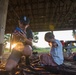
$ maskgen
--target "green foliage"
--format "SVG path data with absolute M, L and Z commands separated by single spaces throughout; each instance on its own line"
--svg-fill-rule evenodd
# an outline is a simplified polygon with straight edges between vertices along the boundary
M 49 53 L 50 49 L 51 48 L 37 48 L 33 50 L 34 52 L 43 53 Z
M 39 38 L 38 37 L 38 32 L 34 32 L 33 35 L 33 42 L 36 43 L 37 43 Z
M 76 52 L 76 48 L 75 48 L 71 50 L 73 51 L 71 52 Z
M 5 34 L 4 37 L 4 43 L 6 46 L 7 42 L 11 42 L 10 41 L 11 34 Z
M 35 32 L 32 34 L 37 35 L 38 35 L 38 32 Z

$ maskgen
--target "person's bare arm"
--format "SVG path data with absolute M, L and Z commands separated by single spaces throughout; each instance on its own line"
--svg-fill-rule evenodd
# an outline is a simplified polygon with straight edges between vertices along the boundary
M 19 33 L 24 40 L 24 42 L 27 46 L 28 45 L 32 46 L 32 38 L 27 39 L 26 34 L 22 33 L 19 32 Z
M 32 38 L 27 39 L 26 37 L 24 40 L 25 44 L 32 46 Z

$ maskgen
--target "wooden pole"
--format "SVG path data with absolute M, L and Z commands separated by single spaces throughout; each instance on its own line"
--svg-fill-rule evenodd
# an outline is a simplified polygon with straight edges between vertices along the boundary
M 4 37 L 5 31 L 6 21 L 7 15 L 8 3 L 9 0 L 0 0 L 0 56 L 2 56 L 4 43 Z
M 74 28 L 73 30 L 73 36 L 76 41 L 76 32 Z

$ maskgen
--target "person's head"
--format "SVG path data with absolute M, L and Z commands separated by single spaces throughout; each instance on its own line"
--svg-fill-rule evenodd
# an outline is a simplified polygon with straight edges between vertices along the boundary
M 45 38 L 45 41 L 49 42 L 47 43 L 54 42 L 55 38 L 54 40 L 54 34 L 51 32 L 47 32 L 45 35 L 44 40 Z
M 29 18 L 25 16 L 21 16 L 18 22 L 19 22 L 19 27 L 22 29 L 24 29 L 28 27 L 30 22 L 30 19 Z

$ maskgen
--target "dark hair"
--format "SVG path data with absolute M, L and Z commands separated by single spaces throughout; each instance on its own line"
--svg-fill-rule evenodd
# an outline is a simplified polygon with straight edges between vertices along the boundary
M 29 18 L 25 16 L 21 16 L 19 20 L 20 20 L 20 21 L 24 26 L 30 23 L 30 19 Z
M 49 38 L 50 39 L 54 38 L 54 34 L 51 32 L 47 32 L 45 35 L 44 39 L 45 39 L 46 42 Z

